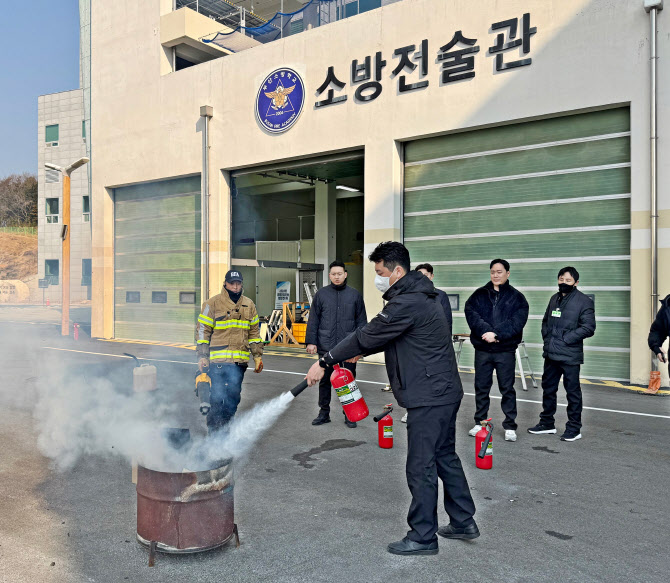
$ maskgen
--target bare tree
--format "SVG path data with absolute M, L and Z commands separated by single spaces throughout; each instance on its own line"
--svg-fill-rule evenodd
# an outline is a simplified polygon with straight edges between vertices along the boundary
M 10 175 L 0 180 L 0 226 L 27 226 L 36 224 L 37 210 L 37 196 L 38 190 L 36 177 L 28 173 Z

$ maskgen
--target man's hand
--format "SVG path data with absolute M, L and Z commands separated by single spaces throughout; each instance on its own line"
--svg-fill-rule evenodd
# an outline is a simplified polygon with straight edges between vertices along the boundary
M 657 355 L 658 360 L 663 363 L 667 363 L 668 362 L 667 353 L 661 349 L 661 350 Z
M 317 346 L 313 344 L 309 344 L 306 348 L 306 352 L 311 355 L 313 355 L 317 353 Z
M 308 386 L 312 386 L 319 382 L 323 377 L 326 370 L 320 366 L 319 362 L 315 362 L 311 367 L 308 372 L 305 378 L 307 378 Z
M 362 355 L 359 355 L 352 358 L 345 361 L 345 362 L 355 364 L 361 357 L 362 359 Z
M 204 370 L 209 368 L 209 359 L 204 357 L 203 357 L 199 359 L 198 364 L 199 370 L 200 372 L 204 372 Z
M 259 355 L 254 358 L 255 367 L 254 372 L 256 373 L 260 373 L 263 369 L 263 364 L 262 359 Z
M 496 342 L 496 336 L 494 332 L 486 332 L 486 333 L 482 335 L 482 339 L 488 343 L 492 343 Z

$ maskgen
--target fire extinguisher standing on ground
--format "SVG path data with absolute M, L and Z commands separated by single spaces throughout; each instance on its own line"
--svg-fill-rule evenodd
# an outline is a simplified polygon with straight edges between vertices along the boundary
M 374 421 L 378 423 L 378 433 L 379 447 L 382 448 L 389 449 L 393 447 L 393 419 L 390 414 L 393 408 L 391 404 L 385 406 L 383 413 L 373 418 Z
M 475 447 L 476 459 L 476 467 L 480 469 L 487 470 L 492 468 L 492 455 L 493 451 L 492 446 L 492 427 L 491 418 L 481 423 L 482 428 L 476 435 Z
M 335 390 L 347 418 L 352 422 L 360 421 L 369 415 L 369 409 L 357 385 L 353 375 L 348 369 L 342 368 L 338 365 L 334 365 L 334 371 L 330 378 L 331 384 Z

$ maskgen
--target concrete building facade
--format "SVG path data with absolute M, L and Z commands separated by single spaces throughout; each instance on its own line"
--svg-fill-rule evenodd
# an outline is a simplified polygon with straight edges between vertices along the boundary
M 598 321 L 596 336 L 587 342 L 584 377 L 646 382 L 651 362 L 646 340 L 651 317 L 650 142 L 650 23 L 641 0 L 507 0 L 479 5 L 468 0 L 403 0 L 265 43 L 232 24 L 213 26 L 213 18 L 167 0 L 152 3 L 91 1 L 92 250 L 93 284 L 92 332 L 94 336 L 185 339 L 201 298 L 218 292 L 231 264 L 244 270 L 248 288 L 258 300 L 277 281 L 294 281 L 293 263 L 324 266 L 339 253 L 360 271 L 361 288 L 371 316 L 383 305 L 369 263 L 361 260 L 382 240 L 403 240 L 411 250 L 413 263 L 428 261 L 436 266 L 436 284 L 454 297 L 454 332 L 468 332 L 462 312 L 468 294 L 488 280 L 488 260 L 501 255 L 512 263 L 512 283 L 527 295 L 532 310 L 525 337 L 535 368 L 541 364 L 540 322 L 561 266 L 572 264 L 580 270 L 580 288 L 594 296 Z M 659 266 L 670 260 L 670 175 L 666 165 L 659 164 Z M 658 69 L 659 136 L 670 133 L 670 76 Z M 664 63 L 670 48 L 668 19 L 663 11 L 658 18 L 658 63 Z M 670 293 L 670 274 L 659 270 L 659 295 Z M 668 159 L 670 146 L 658 140 L 659 160 Z M 281 111 L 290 122 L 288 130 L 278 116 Z M 466 348 L 461 365 L 472 359 Z
M 44 163 L 51 163 L 64 167 L 87 155 L 87 149 L 82 89 L 38 96 L 38 279 L 48 279 L 50 284 L 43 295 L 54 305 L 62 302 L 62 242 L 61 238 L 63 203 L 62 199 L 63 177 L 58 171 L 46 169 Z M 77 303 L 91 299 L 91 216 L 88 175 L 85 167 L 71 174 L 71 219 L 70 223 L 71 249 L 71 273 L 70 294 L 71 302 Z

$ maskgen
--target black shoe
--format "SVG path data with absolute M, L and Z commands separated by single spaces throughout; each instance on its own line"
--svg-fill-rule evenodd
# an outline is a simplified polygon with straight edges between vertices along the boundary
M 401 540 L 396 542 L 390 543 L 387 548 L 387 552 L 398 555 L 433 555 L 437 554 L 439 550 L 437 541 L 426 544 L 415 542 L 406 537 Z
M 345 412 L 343 410 L 344 418 L 345 416 L 344 422 L 347 427 L 352 428 L 356 428 L 358 423 L 350 421 L 347 417 Z
M 564 434 L 560 437 L 561 441 L 573 442 L 574 441 L 581 439 L 582 437 L 581 433 L 579 432 L 570 431 L 566 430 Z
M 527 429 L 528 433 L 535 434 L 555 434 L 557 431 L 553 425 L 545 425 L 541 423 L 536 424 L 538 425 Z
M 312 422 L 312 425 L 316 426 L 331 422 L 329 415 L 328 413 L 324 414 L 320 413 Z
M 456 527 L 450 524 L 438 529 L 437 534 L 445 538 L 467 540 L 471 540 L 479 537 L 480 533 L 475 522 L 465 527 Z

